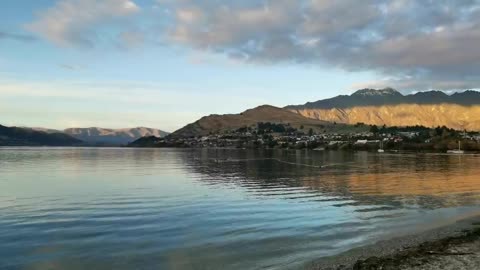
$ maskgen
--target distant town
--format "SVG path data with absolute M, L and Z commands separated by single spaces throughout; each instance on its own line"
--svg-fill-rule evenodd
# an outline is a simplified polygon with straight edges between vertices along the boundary
M 311 128 L 307 130 L 302 126 L 297 129 L 288 125 L 265 122 L 259 122 L 256 126 L 244 127 L 237 129 L 201 136 L 183 137 L 167 136 L 163 138 L 153 137 L 144 137 L 128 145 L 132 147 L 176 147 L 209 148 L 272 148 L 295 149 L 336 150 L 369 150 L 373 151 L 379 149 L 391 150 L 434 151 L 442 152 L 459 148 L 459 141 L 463 150 L 470 151 L 480 151 L 480 133 L 476 132 L 459 131 L 445 127 L 429 128 L 421 126 L 399 127 L 392 127 L 369 125 L 358 123 L 354 126 L 362 132 L 324 133 L 318 133 Z

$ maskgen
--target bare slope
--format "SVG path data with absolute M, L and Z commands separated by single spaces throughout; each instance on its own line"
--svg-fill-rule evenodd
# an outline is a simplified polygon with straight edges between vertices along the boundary
M 467 129 L 473 131 L 480 131 L 480 106 L 463 106 L 451 104 L 425 105 L 409 104 L 401 104 L 402 105 L 367 106 L 347 108 L 319 109 L 298 109 L 294 111 L 309 118 L 331 121 L 335 121 L 340 123 L 353 124 L 360 122 L 368 124 L 395 126 L 403 126 L 420 125 L 430 127 L 445 126 L 459 130 Z
M 421 125 L 429 127 L 444 126 L 460 130 L 464 129 L 480 131 L 480 93 L 475 91 L 468 91 L 450 96 L 438 91 L 421 92 L 413 95 L 405 96 L 390 88 L 379 90 L 366 89 L 360 90 L 349 96 L 341 96 L 295 106 L 286 106 L 289 110 L 309 118 L 339 123 L 354 124 L 361 122 L 368 124 L 395 126 L 402 126 Z
M 306 118 L 299 114 L 280 108 L 268 105 L 263 105 L 239 114 L 213 115 L 203 117 L 197 121 L 186 126 L 172 133 L 171 136 L 176 137 L 187 137 L 207 135 L 211 133 L 217 133 L 229 130 L 235 130 L 239 128 L 253 126 L 260 122 L 282 123 L 290 125 L 295 128 L 299 128 L 302 127 L 307 130 L 311 128 L 317 130 L 329 128 L 331 124 L 327 122 L 314 119 Z

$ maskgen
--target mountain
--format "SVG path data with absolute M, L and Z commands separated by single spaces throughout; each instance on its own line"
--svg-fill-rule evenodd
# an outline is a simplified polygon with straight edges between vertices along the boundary
M 286 109 L 312 119 L 349 124 L 355 124 L 359 122 L 369 124 L 393 126 L 422 125 L 428 127 L 445 126 L 460 130 L 464 129 L 476 131 L 480 131 L 480 92 L 470 90 L 449 95 L 439 91 L 429 91 L 408 95 L 403 95 L 399 92 L 391 88 L 379 89 L 361 89 L 350 95 L 343 95 L 332 98 L 307 103 L 303 105 L 293 105 L 285 107 Z
M 364 106 L 377 106 L 388 105 L 411 104 L 419 104 L 423 105 L 428 104 L 452 104 L 465 106 L 480 105 L 480 92 L 470 90 L 456 93 L 450 96 L 440 91 L 432 91 L 420 92 L 410 95 L 404 95 L 392 88 L 379 89 L 381 90 L 371 89 L 362 89 L 355 92 L 351 95 L 340 95 L 332 98 L 311 102 L 301 105 L 290 105 L 285 108 L 290 110 L 301 109 L 332 109 L 336 108 L 340 109 Z
M 146 137 L 142 137 L 128 144 L 129 147 L 154 147 L 158 145 L 160 143 L 162 139 L 158 137 L 154 136 L 144 136 Z
M 251 109 L 247 110 L 242 113 L 238 114 L 214 115 L 206 116 L 176 131 L 168 136 L 173 137 L 188 137 L 203 136 L 212 133 L 218 133 L 235 130 L 244 127 L 248 127 L 256 125 L 261 122 L 266 122 L 287 124 L 297 129 L 302 127 L 306 130 L 312 129 L 315 130 L 330 130 L 334 128 L 333 124 L 328 122 L 315 119 L 307 118 L 301 115 L 288 110 L 268 105 L 264 105 Z M 334 127 L 337 129 L 341 127 L 341 125 Z
M 63 131 L 55 129 L 44 128 L 40 127 L 22 127 L 20 128 L 28 129 L 36 131 L 39 131 L 47 133 L 64 133 Z
M 80 145 L 82 141 L 63 133 L 49 133 L 41 131 L 37 131 L 32 129 L 26 128 L 12 127 L 8 127 L 0 125 L 0 146 L 67 146 Z
M 163 137 L 170 133 L 160 130 L 151 128 L 141 127 L 134 128 L 116 129 L 110 129 L 94 127 L 90 128 L 73 128 L 65 129 L 63 132 L 71 136 L 90 144 L 105 145 L 124 145 L 136 140 L 142 137 L 148 136 Z

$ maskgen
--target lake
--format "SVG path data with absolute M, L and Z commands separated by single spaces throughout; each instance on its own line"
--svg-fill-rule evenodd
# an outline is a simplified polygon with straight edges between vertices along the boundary
M 0 148 L 0 269 L 301 269 L 313 261 L 380 240 L 433 228 L 478 212 L 480 200 L 480 157 L 475 155 L 406 154 L 299 151 L 289 150 L 164 149 L 93 148 Z

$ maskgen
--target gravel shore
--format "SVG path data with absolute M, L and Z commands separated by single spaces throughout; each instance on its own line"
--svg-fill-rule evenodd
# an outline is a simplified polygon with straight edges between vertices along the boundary
M 480 269 L 480 228 L 466 232 L 464 234 L 435 241 L 423 243 L 416 247 L 408 248 L 390 256 L 380 257 L 371 257 L 365 260 L 360 260 L 355 263 L 352 268 L 356 270 L 367 269 L 423 269 L 427 270 L 432 269 Z
M 357 248 L 340 255 L 322 259 L 306 268 L 310 269 L 322 269 L 341 270 L 352 269 L 356 270 L 371 269 L 413 269 L 417 270 L 444 269 L 480 269 L 480 217 L 475 217 L 462 220 L 446 226 L 428 231 L 419 234 L 396 238 L 380 242 L 370 246 Z

